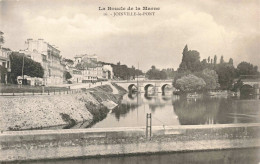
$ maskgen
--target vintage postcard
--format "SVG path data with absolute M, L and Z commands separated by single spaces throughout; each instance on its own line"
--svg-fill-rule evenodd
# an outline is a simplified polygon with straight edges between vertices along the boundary
M 260 0 L 245 1 L 231 0 L 109 0 L 0 0 L 0 163 L 98 163 L 111 164 L 131 163 L 154 164 L 179 163 L 256 164 L 260 162 L 260 43 Z

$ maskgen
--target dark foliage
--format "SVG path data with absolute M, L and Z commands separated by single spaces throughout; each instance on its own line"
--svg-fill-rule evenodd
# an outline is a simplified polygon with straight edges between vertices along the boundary
M 12 82 L 16 83 L 16 80 L 17 76 L 22 76 L 22 69 L 23 71 L 23 75 L 26 75 L 32 77 L 38 77 L 42 78 L 44 74 L 44 70 L 41 65 L 40 63 L 36 62 L 31 59 L 26 57 L 25 54 L 20 53 L 16 52 L 12 52 L 12 53 L 10 56 L 11 67 L 11 71 L 10 75 L 11 81 Z M 24 61 L 24 68 L 23 65 L 23 59 Z

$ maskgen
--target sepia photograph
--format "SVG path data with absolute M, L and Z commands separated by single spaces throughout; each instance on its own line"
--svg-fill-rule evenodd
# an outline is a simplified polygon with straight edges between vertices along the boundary
M 260 0 L 240 1 L 236 0 L 72 0 L 0 0 L 0 163 L 61 164 L 207 164 L 260 164 Z

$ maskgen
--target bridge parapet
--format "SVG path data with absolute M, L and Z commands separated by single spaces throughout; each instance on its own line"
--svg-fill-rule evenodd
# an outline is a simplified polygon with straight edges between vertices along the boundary
M 169 86 L 172 87 L 172 80 L 147 80 L 143 81 L 117 81 L 113 82 L 116 83 L 125 89 L 129 91 L 133 87 L 139 88 L 137 89 L 141 92 L 143 92 L 147 91 L 149 87 L 153 87 L 155 92 L 159 92 L 157 93 L 163 92 L 163 91 L 165 88 L 165 86 Z

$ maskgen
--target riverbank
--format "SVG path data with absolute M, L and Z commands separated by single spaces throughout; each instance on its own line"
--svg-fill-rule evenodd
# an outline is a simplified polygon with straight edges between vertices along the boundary
M 165 153 L 170 152 L 203 151 L 201 150 L 215 150 L 241 148 L 249 148 L 260 147 L 260 123 L 256 124 L 233 124 L 211 125 L 175 126 L 163 127 L 152 127 L 152 137 L 147 139 L 145 133 L 146 135 L 145 127 L 129 128 L 86 129 L 75 129 L 39 131 L 7 132 L 0 133 L 0 161 L 21 161 L 49 159 L 59 159 L 89 157 L 108 156 L 127 155 Z
M 122 96 L 121 91 L 119 92 L 116 87 L 114 87 L 110 84 L 85 90 L 81 93 L 54 95 L 45 95 L 23 96 L 1 96 L 0 99 L 1 108 L 0 113 L 0 131 L 13 130 L 40 129 L 51 129 L 74 128 L 84 128 L 90 126 L 96 122 L 101 120 L 105 118 L 107 113 L 118 104 Z

